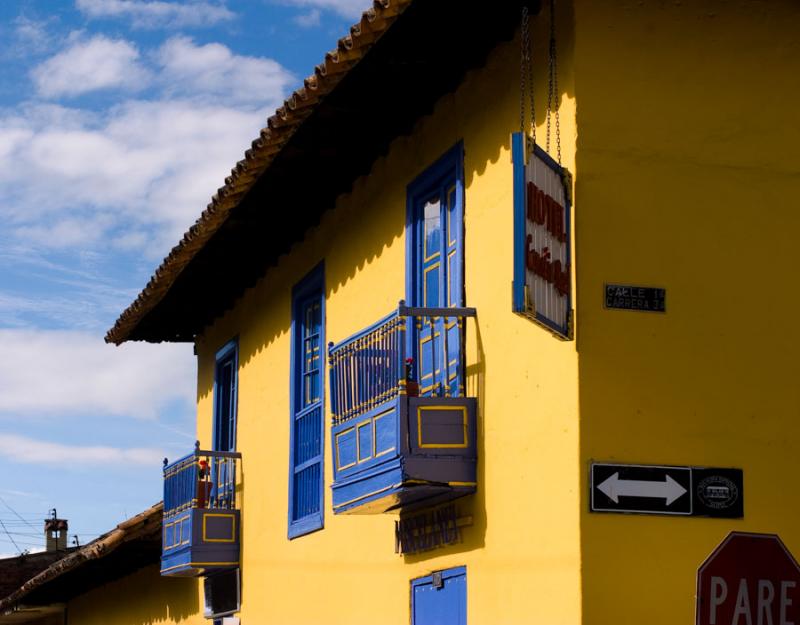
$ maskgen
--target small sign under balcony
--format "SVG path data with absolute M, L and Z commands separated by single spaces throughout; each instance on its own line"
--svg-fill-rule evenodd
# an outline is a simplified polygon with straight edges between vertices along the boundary
M 438 503 L 473 493 L 476 487 L 476 398 L 464 396 L 466 319 L 475 316 L 475 310 L 466 308 L 414 308 L 401 305 L 398 310 L 342 342 L 329 346 L 334 481 L 332 488 L 334 513 L 379 513 Z
M 460 542 L 462 538 L 462 527 L 472 524 L 472 516 L 459 517 L 455 503 L 449 504 L 409 515 L 402 515 L 399 520 L 395 521 L 395 553 L 409 555 L 424 552 Z
M 167 576 L 198 576 L 239 566 L 240 536 L 240 513 L 236 506 L 236 488 L 240 454 L 236 452 L 203 451 L 197 446 L 194 452 L 170 464 L 165 459 L 164 476 L 164 508 L 161 574 Z

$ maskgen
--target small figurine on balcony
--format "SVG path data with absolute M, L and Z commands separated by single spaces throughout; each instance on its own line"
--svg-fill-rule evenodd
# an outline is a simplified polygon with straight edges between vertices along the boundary
M 201 459 L 198 464 L 198 478 L 196 494 L 197 504 L 197 508 L 205 508 L 207 504 L 208 498 L 210 491 L 211 485 L 207 478 L 210 474 L 209 465 L 206 459 Z
M 419 386 L 418 381 L 414 380 L 412 371 L 413 369 L 413 358 L 409 357 L 405 359 L 405 370 L 406 392 L 408 397 L 415 397 L 419 396 Z

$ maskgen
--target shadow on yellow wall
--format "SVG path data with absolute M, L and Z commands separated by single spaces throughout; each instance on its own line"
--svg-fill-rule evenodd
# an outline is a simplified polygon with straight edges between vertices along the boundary
M 198 580 L 192 579 L 161 577 L 158 565 L 152 565 L 125 577 L 95 589 L 70 601 L 67 610 L 67 625 L 165 625 L 183 623 L 207 624 L 202 615 Z
M 800 546 L 797 498 L 786 497 L 785 476 L 797 474 L 798 439 L 797 347 L 800 343 L 797 288 L 800 173 L 798 103 L 800 96 L 800 6 L 792 1 L 667 3 L 583 2 L 577 3 L 577 62 L 580 129 L 576 197 L 579 213 L 579 317 L 582 491 L 588 494 L 589 461 L 743 468 L 746 487 L 744 519 L 693 519 L 592 514 L 583 506 L 582 525 L 585 624 L 626 623 L 674 624 L 694 619 L 697 567 L 730 530 L 778 533 L 796 555 Z M 655 286 L 666 289 L 666 314 L 604 310 L 603 283 Z

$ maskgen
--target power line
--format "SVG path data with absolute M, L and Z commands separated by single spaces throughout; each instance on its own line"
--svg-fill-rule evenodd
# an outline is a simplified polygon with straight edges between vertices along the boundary
M 28 540 L 23 540 L 19 539 L 21 540 L 17 540 L 15 544 L 26 545 L 33 547 L 44 547 L 44 545 L 41 541 L 35 542 Z M 15 542 L 10 540 L 7 538 L 3 538 L 0 535 L 0 543 Z
M 6 533 L 8 536 L 10 540 L 14 545 L 17 550 L 17 552 L 21 553 L 22 551 L 19 547 L 16 542 L 6 528 L 2 521 L 0 521 L 0 525 Z
M 34 529 L 36 529 L 33 525 L 29 523 L 14 509 L 1 497 L 0 498 L 0 502 L 2 502 L 4 506 L 8 508 L 11 512 L 21 520 L 25 522 L 29 525 Z
M 44 546 L 44 540 L 36 540 L 29 537 L 24 537 L 13 539 L 19 544 L 24 544 L 38 546 Z M 8 536 L 0 533 L 0 542 L 12 542 L 12 536 Z

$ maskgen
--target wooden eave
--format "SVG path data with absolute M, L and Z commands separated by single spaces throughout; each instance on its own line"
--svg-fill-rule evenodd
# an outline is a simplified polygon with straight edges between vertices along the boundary
M 386 153 L 392 140 L 410 134 L 417 120 L 430 113 L 440 97 L 457 89 L 467 71 L 481 66 L 498 42 L 511 39 L 519 23 L 521 5 L 538 3 L 514 0 L 487 5 L 453 0 L 377 0 L 304 83 L 273 115 L 197 221 L 171 251 L 134 302 L 122 314 L 106 335 L 106 342 L 119 344 L 128 340 L 190 342 L 226 310 L 320 220 L 322 213 L 334 207 L 337 196 L 349 191 L 356 179 L 368 173 L 375 160 Z

